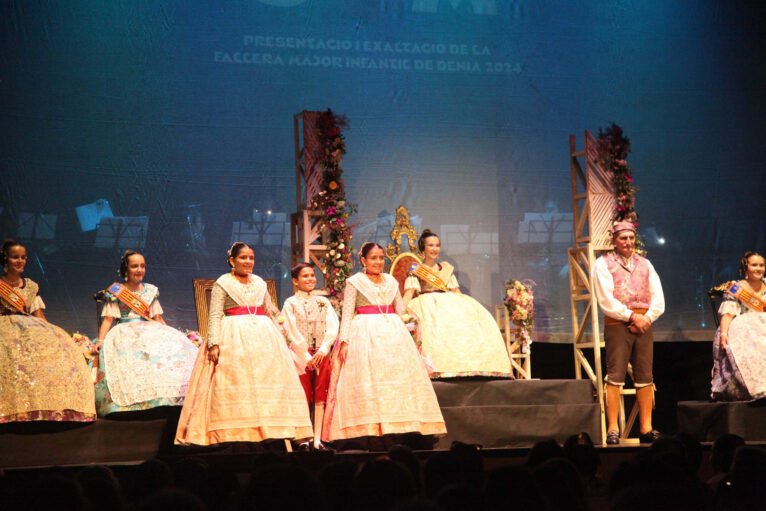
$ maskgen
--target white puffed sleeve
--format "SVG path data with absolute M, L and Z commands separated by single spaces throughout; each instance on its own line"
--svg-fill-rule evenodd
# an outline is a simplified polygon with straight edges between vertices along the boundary
M 732 295 L 730 293 L 726 292 L 723 297 L 723 300 L 720 306 L 718 311 L 721 316 L 728 314 L 734 317 L 740 315 L 741 310 L 739 303 L 736 298 Z
M 37 310 L 43 310 L 46 308 L 44 303 L 42 299 L 39 295 L 36 295 L 29 307 L 29 313 L 33 313 Z
M 112 301 L 106 301 L 102 307 L 101 316 L 104 317 L 109 317 L 117 319 L 121 318 L 121 314 L 119 306 L 116 302 Z
M 420 283 L 418 278 L 414 275 L 410 275 L 405 279 L 404 287 L 405 291 L 412 289 L 419 293 L 422 291 Z
M 148 309 L 148 314 L 150 318 L 153 318 L 158 315 L 162 315 L 163 314 L 163 310 L 160 304 L 158 299 L 154 299 Z

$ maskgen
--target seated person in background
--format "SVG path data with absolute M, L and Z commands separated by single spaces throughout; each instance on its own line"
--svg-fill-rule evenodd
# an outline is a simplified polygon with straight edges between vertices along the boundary
M 104 293 L 105 303 L 101 314 L 103 318 L 94 351 L 100 352 L 98 359 L 98 375 L 95 389 L 98 415 L 102 416 L 115 412 L 143 410 L 161 406 L 177 406 L 182 405 L 197 352 L 197 346 L 181 332 L 166 325 L 162 315 L 163 311 L 158 300 L 159 293 L 156 286 L 142 282 L 147 269 L 143 255 L 133 250 L 127 250 L 122 257 L 119 272 L 125 283 L 114 283 Z
M 744 276 L 744 280 L 728 283 L 728 287 L 719 310 L 721 320 L 713 344 L 714 367 L 712 372 L 711 397 L 715 400 L 731 401 L 760 399 L 766 396 L 766 315 L 764 311 L 766 304 L 766 283 L 764 279 L 764 257 L 756 252 L 746 252 L 740 263 L 740 273 Z
M 418 317 L 423 351 L 433 365 L 432 378 L 476 376 L 512 377 L 510 359 L 502 336 L 492 315 L 476 300 L 460 292 L 453 266 L 446 262 L 436 262 L 440 252 L 440 238 L 434 233 L 426 228 L 418 240 L 418 247 L 424 254 L 424 261 L 408 277 L 404 284 L 405 291 L 403 299 L 406 307 Z

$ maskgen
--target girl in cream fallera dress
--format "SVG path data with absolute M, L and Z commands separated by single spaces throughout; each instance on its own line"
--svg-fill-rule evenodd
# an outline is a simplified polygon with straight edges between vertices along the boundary
M 218 278 L 211 293 L 208 339 L 197 358 L 176 434 L 176 443 L 203 445 L 237 441 L 258 442 L 270 439 L 285 439 L 304 440 L 312 437 L 312 425 L 305 395 L 299 380 L 299 373 L 304 371 L 308 357 L 306 353 L 292 354 L 287 340 L 270 314 L 277 312 L 270 299 L 265 281 L 251 272 L 255 253 L 248 245 L 238 241 L 230 251 L 229 261 L 233 271 Z
M 417 243 L 425 255 L 424 266 L 439 278 L 440 286 L 412 274 L 406 279 L 404 300 L 408 309 L 418 317 L 423 351 L 433 365 L 432 378 L 484 376 L 512 378 L 510 361 L 504 340 L 492 315 L 478 302 L 469 296 L 460 293 L 453 266 L 448 263 L 435 261 L 440 252 L 439 238 L 431 231 L 425 230 Z
M 361 249 L 362 261 L 366 266 L 366 273 L 358 273 L 347 279 L 344 291 L 340 337 L 340 352 L 333 368 L 322 439 L 327 441 L 366 436 L 381 436 L 386 434 L 415 432 L 434 435 L 446 434 L 446 427 L 425 364 L 399 315 L 404 310 L 396 279 L 382 272 L 383 252 L 379 245 L 367 242 Z

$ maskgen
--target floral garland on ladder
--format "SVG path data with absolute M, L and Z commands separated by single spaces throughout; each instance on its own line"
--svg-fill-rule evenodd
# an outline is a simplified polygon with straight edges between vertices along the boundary
M 532 342 L 531 333 L 534 322 L 534 298 L 531 286 L 536 284 L 530 280 L 521 281 L 515 280 L 510 280 L 505 283 L 506 291 L 504 302 L 505 306 L 509 313 L 510 317 L 519 328 L 522 339 L 522 352 L 528 353 L 529 347 Z
M 321 190 L 314 199 L 312 207 L 322 211 L 321 222 L 328 227 L 327 245 L 329 249 L 324 257 L 325 269 L 325 288 L 329 290 L 330 296 L 338 296 L 343 290 L 346 279 L 353 271 L 351 238 L 354 226 L 349 226 L 347 220 L 357 209 L 356 205 L 346 202 L 341 164 L 345 152 L 345 143 L 341 128 L 349 125 L 345 116 L 337 116 L 329 109 L 317 117 L 315 129 L 320 143 L 319 161 L 323 167 Z
M 638 227 L 638 215 L 635 210 L 635 198 L 638 188 L 633 185 L 632 169 L 625 160 L 630 152 L 630 140 L 624 136 L 622 128 L 613 123 L 605 131 L 599 130 L 598 142 L 599 146 L 599 162 L 603 168 L 610 171 L 613 176 L 616 203 L 613 213 L 612 222 L 627 221 L 633 223 L 634 227 Z M 642 255 L 646 255 L 645 243 L 641 236 L 636 234 L 636 251 Z
M 612 222 L 629 221 L 638 227 L 638 216 L 635 210 L 635 196 L 638 189 L 633 184 L 632 168 L 627 164 L 626 159 L 630 151 L 630 140 L 624 136 L 622 128 L 613 123 L 605 131 L 599 130 L 598 142 L 599 146 L 599 162 L 604 169 L 612 172 L 615 189 L 616 204 L 613 214 Z

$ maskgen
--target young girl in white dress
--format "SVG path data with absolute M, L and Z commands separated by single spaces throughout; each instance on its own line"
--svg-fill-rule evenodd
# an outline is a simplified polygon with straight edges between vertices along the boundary
M 446 434 L 445 423 L 424 362 L 402 320 L 403 305 L 397 281 L 383 271 L 385 259 L 382 247 L 375 243 L 367 242 L 360 248 L 361 260 L 365 270 L 348 278 L 344 289 L 339 352 L 331 381 L 322 439 L 330 441 L 349 438 L 413 432 L 434 435 Z

